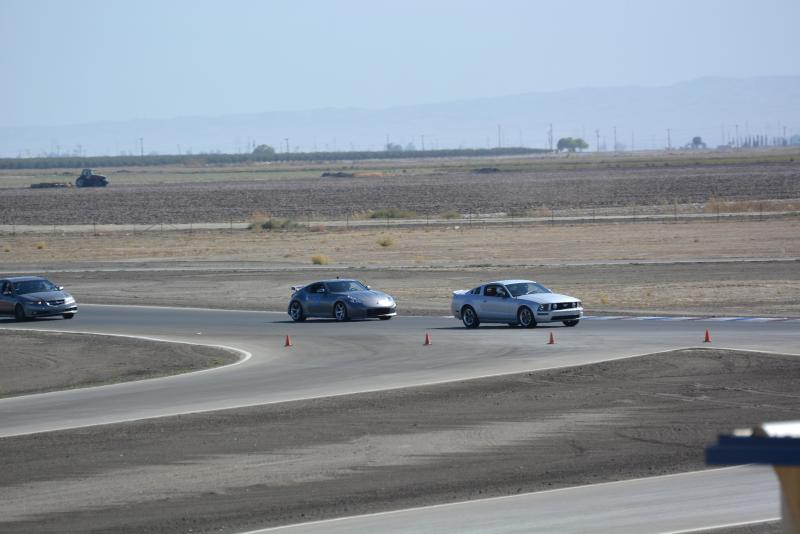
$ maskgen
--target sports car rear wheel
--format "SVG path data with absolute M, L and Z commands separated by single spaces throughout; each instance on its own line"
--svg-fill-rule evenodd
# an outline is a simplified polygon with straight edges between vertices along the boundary
M 292 320 L 296 322 L 304 321 L 306 318 L 301 305 L 299 301 L 292 301 L 289 307 L 289 314 Z
M 519 325 L 525 328 L 532 328 L 536 327 L 536 321 L 534 317 L 533 313 L 530 308 L 524 306 L 519 309 L 517 317 Z
M 473 308 L 469 306 L 465 306 L 463 309 L 461 314 L 463 323 L 466 328 L 476 328 L 480 325 L 480 321 L 476 313 Z
M 334 306 L 334 316 L 336 320 L 341 322 L 348 320 L 348 314 L 346 305 L 342 302 L 337 302 Z

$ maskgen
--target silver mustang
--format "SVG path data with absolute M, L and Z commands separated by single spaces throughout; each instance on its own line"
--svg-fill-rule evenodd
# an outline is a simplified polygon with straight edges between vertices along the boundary
M 506 323 L 512 326 L 535 327 L 538 323 L 561 322 L 568 327 L 577 326 L 583 314 L 583 309 L 580 301 L 574 297 L 555 293 L 538 283 L 530 280 L 502 280 L 481 285 L 469 290 L 453 291 L 451 310 L 455 318 L 460 319 L 467 328 L 477 328 L 481 322 L 494 323 Z
M 25 276 L 0 279 L 0 315 L 13 315 L 17 321 L 23 321 L 30 318 L 61 315 L 65 319 L 71 319 L 78 310 L 74 297 L 45 278 L 33 276 Z
M 292 286 L 292 293 L 288 308 L 288 313 L 293 321 L 303 321 L 309 317 L 316 317 L 333 318 L 339 321 L 346 321 L 352 319 L 376 318 L 387 321 L 396 315 L 396 304 L 393 298 L 389 295 L 372 289 L 358 280 L 344 279 L 318 281 L 304 286 Z

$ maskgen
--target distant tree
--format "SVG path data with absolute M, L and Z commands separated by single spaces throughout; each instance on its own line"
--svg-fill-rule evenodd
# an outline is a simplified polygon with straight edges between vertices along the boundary
M 796 134 L 791 136 L 789 140 L 789 144 L 792 145 L 797 146 L 795 145 L 800 145 L 800 134 Z
M 577 150 L 582 150 L 588 148 L 588 144 L 581 138 L 576 138 L 566 137 L 558 140 L 557 145 L 557 150 L 560 152 L 564 150 L 570 152 L 574 152 Z
M 275 150 L 272 146 L 264 144 L 256 146 L 253 150 L 252 155 L 260 157 L 271 157 L 275 155 Z
M 405 149 L 407 151 L 412 152 L 416 151 L 416 147 L 413 142 L 409 142 L 406 146 Z
M 706 148 L 706 144 L 702 139 L 702 137 L 698 136 L 694 136 L 696 137 L 693 137 L 691 142 L 689 146 L 693 149 L 698 149 L 702 148 L 704 149 Z
M 403 151 L 403 147 L 401 145 L 393 143 L 390 142 L 385 145 L 385 150 L 389 152 L 399 152 Z

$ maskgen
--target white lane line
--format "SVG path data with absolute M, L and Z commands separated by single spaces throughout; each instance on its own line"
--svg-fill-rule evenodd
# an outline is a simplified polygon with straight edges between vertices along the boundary
M 704 532 L 728 528 L 745 527 L 743 526 L 755 525 L 768 522 L 781 521 L 781 516 L 762 519 L 735 523 L 722 524 L 682 530 L 664 532 L 660 534 L 686 534 L 698 532 Z

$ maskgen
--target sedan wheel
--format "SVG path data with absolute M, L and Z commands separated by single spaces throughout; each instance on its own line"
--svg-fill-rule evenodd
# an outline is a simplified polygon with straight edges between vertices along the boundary
M 466 306 L 462 311 L 462 322 L 466 328 L 476 328 L 480 325 L 480 321 L 478 317 L 473 308 Z
M 348 314 L 346 305 L 342 302 L 337 302 L 334 307 L 334 316 L 336 320 L 341 322 L 348 320 Z
M 26 320 L 24 309 L 22 306 L 18 304 L 15 308 L 14 313 L 15 320 L 18 322 L 22 322 Z
M 573 327 L 579 324 L 579 319 L 574 319 L 576 320 L 567 320 L 563 321 L 563 324 L 568 327 Z
M 74 317 L 74 313 L 64 313 L 62 315 L 64 319 L 71 319 Z
M 292 301 L 289 308 L 289 314 L 292 320 L 296 322 L 304 321 L 306 317 L 305 316 L 301 304 L 297 301 Z
M 519 325 L 525 328 L 532 328 L 536 327 L 536 322 L 533 313 L 530 308 L 523 306 L 518 312 L 518 321 Z

